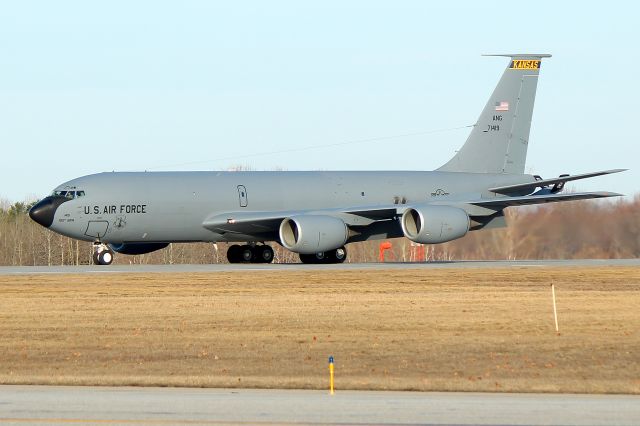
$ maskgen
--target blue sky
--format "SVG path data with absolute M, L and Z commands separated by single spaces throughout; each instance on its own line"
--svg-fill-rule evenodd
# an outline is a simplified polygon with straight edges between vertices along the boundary
M 110 170 L 221 170 L 240 164 L 258 170 L 371 170 L 431 170 L 446 162 L 466 139 L 469 129 L 438 131 L 473 124 L 505 67 L 505 58 L 483 58 L 479 54 L 513 52 L 553 53 L 542 65 L 526 170 L 546 177 L 621 167 L 632 171 L 579 183 L 578 190 L 611 190 L 633 195 L 640 190 L 638 123 L 640 91 L 636 76 L 640 67 L 638 8 L 633 2 L 582 3 L 548 2 L 513 2 L 327 1 L 313 3 L 296 1 L 64 2 L 5 2 L 0 11 L 0 135 L 3 150 L 0 165 L 0 198 L 16 201 L 43 196 L 60 183 L 81 175 Z M 339 143 L 415 133 L 420 134 L 334 146 Z

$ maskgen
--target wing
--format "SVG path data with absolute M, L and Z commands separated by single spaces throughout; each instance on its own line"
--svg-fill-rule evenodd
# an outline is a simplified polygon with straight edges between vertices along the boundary
M 276 237 L 280 224 L 284 218 L 301 215 L 327 215 L 341 218 L 349 227 L 367 226 L 377 222 L 393 220 L 402 214 L 409 207 L 429 205 L 451 205 L 463 209 L 471 216 L 489 216 L 508 207 L 611 197 L 621 196 L 622 194 L 607 192 L 584 192 L 582 193 L 531 195 L 527 196 L 503 197 L 492 199 L 480 199 L 461 201 L 451 201 L 441 200 L 429 202 L 395 205 L 364 206 L 351 208 L 337 209 L 272 211 L 232 212 L 214 215 L 208 218 L 202 223 L 204 227 L 217 233 L 246 235 L 270 237 Z
M 557 178 L 533 181 L 535 182 L 519 184 L 490 188 L 489 191 L 492 192 L 506 195 L 528 191 L 532 192 L 538 187 L 543 188 L 550 185 L 554 185 L 554 193 L 562 189 L 562 188 L 566 182 L 583 179 L 626 171 L 628 169 L 613 169 L 609 170 L 589 173 L 574 175 L 563 175 Z
M 609 170 L 575 175 L 564 175 L 556 178 L 499 187 L 489 188 L 488 191 L 499 195 L 493 199 L 481 198 L 480 194 L 474 195 L 469 199 L 465 199 L 463 193 L 455 197 L 434 199 L 420 202 L 400 205 L 394 204 L 310 210 L 262 211 L 235 211 L 218 214 L 208 217 L 203 223 L 204 227 L 214 232 L 224 234 L 233 234 L 271 239 L 278 238 L 278 227 L 285 218 L 302 215 L 327 215 L 341 218 L 349 227 L 363 227 L 396 219 L 409 207 L 432 205 L 451 205 L 465 210 L 470 217 L 490 216 L 508 207 L 517 206 L 621 196 L 622 194 L 607 192 L 589 192 L 565 194 L 559 194 L 566 182 L 620 172 L 626 169 Z M 532 192 L 538 188 L 542 189 L 530 195 L 523 195 L 528 192 Z
M 297 213 L 294 211 L 269 211 L 239 212 L 231 212 L 219 214 L 208 218 L 203 222 L 203 226 L 212 231 L 223 234 L 227 233 L 240 234 L 248 234 L 252 235 L 270 233 L 275 232 L 283 219 Z
M 239 212 L 237 211 L 214 215 L 206 219 L 203 223 L 204 227 L 217 233 L 230 233 L 250 235 L 265 235 L 277 233 L 280 224 L 284 218 L 301 215 L 326 215 L 340 217 L 348 226 L 367 226 L 377 221 L 393 219 L 397 216 L 400 209 L 398 205 L 390 204 L 391 205 L 362 206 L 350 208 L 336 209 L 303 210 Z

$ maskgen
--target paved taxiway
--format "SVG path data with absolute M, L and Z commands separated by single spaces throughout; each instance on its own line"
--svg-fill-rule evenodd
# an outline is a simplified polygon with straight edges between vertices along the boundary
M 381 424 L 470 425 L 640 425 L 640 396 L 602 395 L 510 394 L 387 392 L 338 391 L 333 397 L 321 391 L 219 389 L 16 386 L 0 386 L 0 422 L 11 424 L 266 424 Z
M 221 272 L 311 270 L 374 270 L 391 269 L 476 268 L 540 267 L 591 267 L 614 266 L 629 266 L 640 267 L 640 259 L 608 259 L 606 260 L 555 260 L 515 261 L 464 261 L 409 263 L 392 262 L 382 263 L 349 263 L 333 265 L 279 264 L 214 264 L 200 265 L 196 264 L 188 265 L 148 265 L 72 266 L 26 266 L 16 267 L 10 266 L 0 267 L 0 275 L 45 274 L 96 273 L 174 273 Z

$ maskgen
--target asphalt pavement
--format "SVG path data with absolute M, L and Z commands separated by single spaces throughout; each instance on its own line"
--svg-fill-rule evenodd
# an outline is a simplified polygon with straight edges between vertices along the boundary
M 434 269 L 479 268 L 542 267 L 588 267 L 609 266 L 614 267 L 627 266 L 640 267 L 640 259 L 608 259 L 604 260 L 564 260 L 500 261 L 449 261 L 412 263 L 408 262 L 362 263 L 349 263 L 329 265 L 313 265 L 297 263 L 291 264 L 223 264 L 161 265 L 120 265 L 114 264 L 107 266 L 88 265 L 84 266 L 4 266 L 0 267 L 0 275 L 49 274 L 102 273 L 186 273 L 203 272 L 207 273 L 224 272 L 265 271 L 293 271 L 316 270 L 374 270 L 397 269 Z
M 445 393 L 338 391 L 332 396 L 325 391 L 171 388 L 22 386 L 0 386 L 0 422 L 7 424 L 135 424 L 152 425 L 156 424 L 305 425 L 314 424 L 325 425 L 529 425 L 640 425 L 640 396 L 618 395 L 530 394 L 486 393 Z

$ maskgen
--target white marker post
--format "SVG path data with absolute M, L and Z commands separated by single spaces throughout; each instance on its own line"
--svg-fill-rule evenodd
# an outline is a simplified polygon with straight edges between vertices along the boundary
M 558 322 L 557 313 L 556 303 L 555 288 L 553 282 L 551 285 L 552 294 L 553 308 L 555 324 L 555 328 L 557 333 L 559 332 Z

